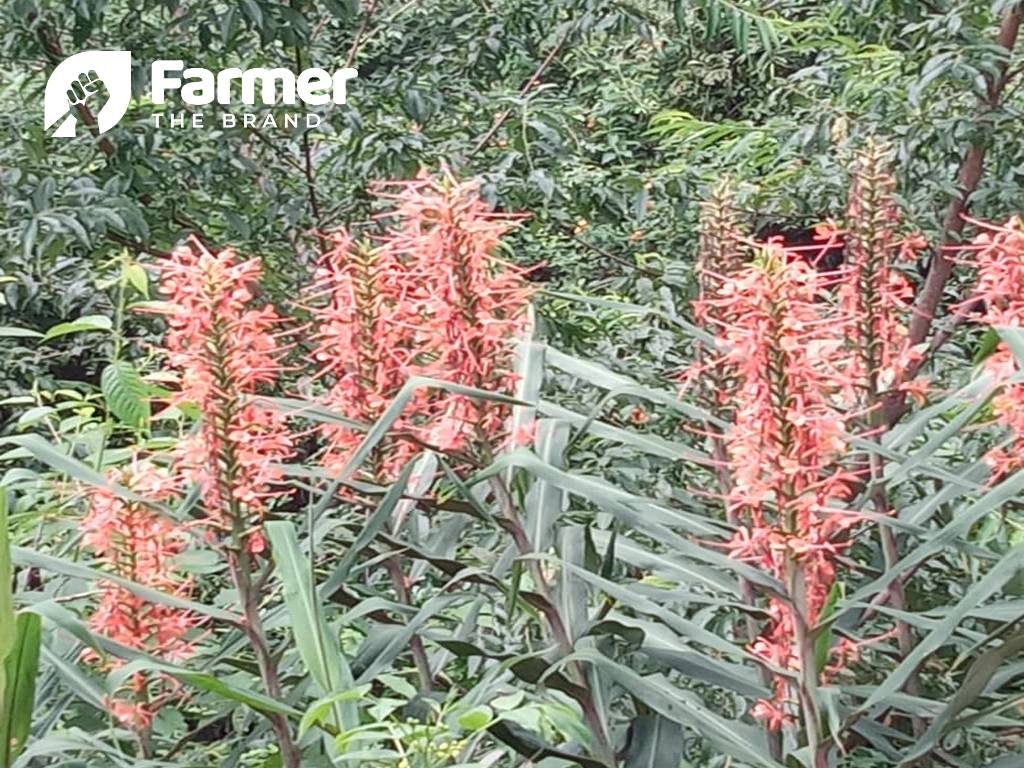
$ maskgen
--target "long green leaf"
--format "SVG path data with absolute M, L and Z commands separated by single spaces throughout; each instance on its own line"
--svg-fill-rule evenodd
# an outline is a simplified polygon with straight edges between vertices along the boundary
M 857 711 L 864 711 L 884 701 L 902 688 L 908 678 L 924 660 L 946 643 L 959 624 L 970 611 L 997 591 L 1018 572 L 1024 563 L 1024 545 L 1019 545 L 1007 553 L 983 578 L 970 588 L 956 606 L 900 663 L 873 692 Z
M 527 495 L 525 506 L 525 527 L 528 540 L 534 551 L 544 552 L 550 547 L 555 526 L 564 509 L 565 499 L 561 489 L 543 478 L 536 478 Z M 536 442 L 536 450 L 543 461 L 555 467 L 564 468 L 564 454 L 569 438 L 569 427 L 567 423 L 553 419 L 543 419 L 538 422 Z
M 958 510 L 947 525 L 925 540 L 896 563 L 885 573 L 840 602 L 832 617 L 834 621 L 849 611 L 857 608 L 860 603 L 865 602 L 912 568 L 953 543 L 971 529 L 982 518 L 998 509 L 1008 501 L 1017 497 L 1024 488 L 1024 471 L 1019 471 L 996 486 L 964 509 Z
M 667 407 L 701 423 L 707 423 L 722 427 L 726 426 L 722 420 L 708 411 L 686 402 L 669 392 L 642 385 L 623 375 L 616 373 L 597 363 L 576 358 L 549 347 L 547 351 L 548 361 L 557 368 L 601 388 L 609 390 L 610 400 L 619 395 L 638 397 Z
M 346 552 L 325 584 L 332 591 L 343 586 L 357 557 L 385 527 L 397 505 L 402 500 L 411 474 L 417 466 L 415 461 L 410 461 L 404 467 L 378 506 L 366 521 L 356 538 Z
M 315 683 L 322 698 L 354 687 L 352 675 L 341 649 L 339 640 L 330 633 L 313 581 L 310 564 L 301 551 L 294 525 L 288 521 L 270 521 L 264 527 L 270 540 L 275 567 L 284 587 L 284 598 L 291 623 L 291 629 L 299 654 Z M 334 705 L 339 725 L 346 731 L 359 725 L 359 717 L 355 702 L 345 701 Z
M 340 479 L 345 480 L 351 477 L 385 436 L 399 418 L 417 390 L 424 389 L 439 389 L 450 393 L 492 402 L 496 402 L 511 405 L 530 405 L 519 400 L 497 393 L 430 378 L 417 376 L 410 378 L 394 398 L 377 421 L 373 424 L 356 450 L 351 455 L 339 474 Z
M 981 696 L 990 682 L 1004 662 L 1020 654 L 1024 649 L 1024 632 L 1019 632 L 1012 637 L 1008 638 L 1000 645 L 986 651 L 976 658 L 969 668 L 954 695 L 944 709 L 938 714 L 918 741 L 914 750 L 904 758 L 903 764 L 910 764 L 930 752 L 948 730 L 950 725 L 955 718 Z
M 25 747 L 29 736 L 34 708 L 36 679 L 38 671 L 41 637 L 41 621 L 38 615 L 27 612 L 18 615 L 16 622 L 16 634 L 14 646 L 4 662 L 6 685 L 2 699 L 3 707 L 0 711 L 0 768 L 10 768 L 17 757 Z
M 712 648 L 721 653 L 738 659 L 755 660 L 754 656 L 739 646 L 680 615 L 672 609 L 661 605 L 641 594 L 629 584 L 622 584 L 602 577 L 586 569 L 571 563 L 546 556 L 535 556 L 556 563 L 562 569 L 571 573 L 577 578 L 590 584 L 622 605 L 660 621 L 678 635 L 682 643 L 693 642 Z
M 194 612 L 218 620 L 241 626 L 243 620 L 241 616 L 226 610 L 173 596 L 161 591 L 144 586 L 133 581 L 61 558 L 41 553 L 34 550 L 20 547 L 12 547 L 13 562 L 24 567 L 35 567 L 50 572 L 94 582 L 107 581 L 118 585 L 138 596 L 150 601 Z
M 641 716 L 634 719 L 631 724 L 629 746 L 622 768 L 678 768 L 684 745 L 682 724 L 658 714 L 650 716 Z
M 7 491 L 0 487 L 0 700 L 3 700 L 5 685 L 4 662 L 14 648 L 16 636 L 15 617 L 13 598 L 13 566 L 11 558 L 7 510 Z
M 133 674 L 148 671 L 157 672 L 171 676 L 183 682 L 219 696 L 224 699 L 244 704 L 256 711 L 268 714 L 279 714 L 298 719 L 303 715 L 300 711 L 282 702 L 262 694 L 227 683 L 213 674 L 194 671 L 180 666 L 163 663 L 153 660 L 138 659 L 114 670 L 109 677 L 111 689 L 116 689 L 129 680 Z
M 616 682 L 656 712 L 673 721 L 693 729 L 700 734 L 712 745 L 722 752 L 744 762 L 768 768 L 780 768 L 771 758 L 762 732 L 739 721 L 723 718 L 705 707 L 694 693 L 673 687 L 662 675 L 649 675 L 643 676 L 596 651 L 588 649 L 577 652 L 565 660 L 576 657 L 599 666 Z
M 688 446 L 681 443 L 671 441 L 654 434 L 647 434 L 610 425 L 604 422 L 580 414 L 545 400 L 540 400 L 538 407 L 539 411 L 547 416 L 566 421 L 587 433 L 599 438 L 632 446 L 644 452 L 671 460 L 692 462 L 703 465 L 709 465 L 713 463 L 712 459 Z

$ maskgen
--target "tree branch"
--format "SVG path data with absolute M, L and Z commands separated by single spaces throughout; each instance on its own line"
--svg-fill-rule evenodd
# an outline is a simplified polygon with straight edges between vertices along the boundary
M 970 144 L 960 164 L 957 175 L 959 194 L 950 202 L 943 225 L 943 244 L 937 249 L 924 284 L 917 295 L 909 325 L 909 343 L 916 346 L 924 342 L 932 329 L 933 323 L 947 283 L 951 277 L 954 263 L 953 255 L 958 252 L 970 200 L 983 176 L 987 142 L 985 138 L 977 138 Z M 1006 87 L 1013 74 L 1009 68 L 1010 58 L 1016 44 L 1024 17 L 1024 4 L 1018 4 L 1004 15 L 996 41 L 997 45 L 1007 50 L 1007 58 L 998 66 L 998 76 L 987 78 L 986 97 L 979 102 L 979 116 L 999 107 Z M 895 389 L 884 400 L 883 421 L 891 427 L 908 411 L 906 393 Z M 904 377 L 905 381 L 913 378 L 933 352 L 946 343 L 952 333 L 952 329 L 935 335 L 929 349 L 929 354 L 909 367 Z M 963 320 L 962 310 L 954 326 Z
M 519 96 L 523 97 L 535 86 L 550 65 L 558 55 L 570 37 L 571 29 L 568 29 L 549 52 L 535 71 L 519 91 Z M 469 153 L 470 159 L 480 152 L 494 137 L 502 126 L 512 114 L 513 109 L 506 109 L 497 116 L 488 130 Z
M 973 141 L 962 160 L 957 175 L 957 181 L 960 192 L 949 204 L 943 227 L 944 236 L 943 245 L 937 250 L 924 285 L 918 295 L 909 327 L 909 342 L 914 345 L 922 343 L 929 333 L 946 284 L 951 276 L 954 261 L 950 254 L 955 251 L 965 224 L 964 215 L 969 208 L 970 200 L 983 176 L 987 142 L 983 137 Z M 987 78 L 987 95 L 978 105 L 981 114 L 998 108 L 1004 90 L 1009 78 L 1009 57 L 1015 46 L 1024 15 L 1024 6 L 1019 5 L 1004 16 L 996 42 L 1001 47 L 1007 50 L 1007 59 L 999 65 L 999 76 Z

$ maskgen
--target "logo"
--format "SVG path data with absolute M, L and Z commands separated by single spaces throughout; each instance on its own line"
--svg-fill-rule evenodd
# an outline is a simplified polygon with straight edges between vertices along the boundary
M 131 97 L 131 51 L 107 51 L 91 50 L 74 54 L 59 64 L 50 75 L 44 93 L 44 128 L 58 125 L 52 136 L 70 138 L 75 136 L 78 122 L 74 107 L 87 105 L 95 114 L 97 131 L 102 134 L 114 127 L 126 112 Z
M 169 93 L 176 93 L 177 101 L 189 107 L 202 107 L 216 103 L 216 117 L 221 128 L 240 126 L 247 128 L 297 128 L 301 120 L 308 130 L 320 126 L 321 115 L 313 111 L 256 111 L 245 107 L 287 107 L 301 103 L 308 106 L 345 105 L 347 97 L 347 82 L 359 76 L 356 69 L 347 66 L 332 72 L 316 66 L 297 73 L 282 67 L 228 68 L 215 72 L 204 68 L 187 66 L 182 59 L 154 60 L 151 66 L 151 102 L 155 105 L 166 105 Z M 95 113 L 97 133 L 103 133 L 113 128 L 124 115 L 131 97 L 131 51 L 101 51 L 93 50 L 72 55 L 57 66 L 47 82 L 44 98 L 44 128 L 56 125 L 53 136 L 74 138 L 78 117 L 75 107 L 87 106 Z M 205 128 L 203 111 L 193 109 L 152 113 L 151 118 L 157 128 Z M 232 111 L 231 106 L 239 102 L 243 105 L 242 111 Z
M 168 90 L 179 90 L 181 101 L 192 106 L 208 105 L 215 100 L 222 105 L 231 104 L 234 92 L 239 92 L 242 104 L 253 105 L 258 101 L 265 105 L 283 104 L 296 105 L 296 99 L 310 105 L 346 104 L 346 81 L 358 76 L 357 69 L 346 67 L 332 73 L 320 68 L 311 68 L 301 71 L 298 75 L 285 68 L 268 69 L 261 67 L 243 70 L 236 67 L 224 69 L 216 73 L 200 67 L 185 67 L 183 60 L 158 60 L 152 64 L 152 99 L 155 104 L 164 104 Z M 171 72 L 180 72 L 181 77 L 171 76 Z

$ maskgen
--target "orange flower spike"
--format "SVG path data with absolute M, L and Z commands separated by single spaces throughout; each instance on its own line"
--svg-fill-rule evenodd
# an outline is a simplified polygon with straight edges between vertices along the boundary
M 193 589 L 192 581 L 180 577 L 175 560 L 189 545 L 189 537 L 184 528 L 141 502 L 127 501 L 104 487 L 90 490 L 88 511 L 82 522 L 83 544 L 95 554 L 106 572 L 175 597 L 189 599 Z M 121 645 L 173 662 L 179 662 L 194 655 L 194 631 L 202 622 L 201 618 L 185 610 L 145 600 L 115 583 L 100 582 L 100 600 L 88 621 L 91 630 Z M 135 730 L 145 730 L 162 702 L 178 688 L 171 678 L 138 674 L 131 682 L 136 699 L 130 702 L 113 697 L 111 707 L 118 720 Z M 167 501 L 178 496 L 178 483 L 165 472 L 147 461 L 135 459 L 125 468 L 107 472 L 108 480 L 155 502 Z M 119 658 L 101 662 L 99 655 L 89 652 L 85 659 L 109 669 L 124 664 Z
M 801 259 L 789 259 L 784 250 L 770 245 L 752 264 L 735 272 L 714 297 L 705 299 L 709 317 L 718 317 L 720 347 L 725 351 L 716 363 L 734 383 L 731 426 L 724 438 L 733 483 L 726 496 L 732 515 L 742 523 L 729 547 L 732 556 L 750 562 L 785 581 L 791 568 L 799 569 L 807 589 L 805 622 L 814 624 L 835 578 L 832 562 L 839 550 L 838 537 L 853 521 L 852 517 L 825 513 L 831 500 L 849 495 L 849 475 L 837 465 L 846 448 L 844 435 L 846 416 L 836 408 L 835 399 L 843 384 L 841 339 L 848 325 L 830 313 L 828 304 L 822 300 L 824 278 Z M 772 665 L 799 670 L 794 619 L 789 605 L 773 599 L 769 603 L 770 620 L 764 634 L 753 643 L 750 650 Z M 752 713 L 775 729 L 793 720 L 795 693 L 783 677 L 775 680 L 773 700 L 760 702 Z M 727 305 L 727 312 L 714 311 L 719 303 Z
M 1024 328 L 1024 221 L 1019 217 L 1013 217 L 1002 227 L 991 227 L 976 238 L 978 280 L 975 297 L 984 301 L 983 321 L 995 327 Z M 1024 467 L 1024 387 L 1019 383 L 1004 383 L 1021 369 L 1018 361 L 1005 343 L 1000 343 L 996 349 L 985 361 L 985 369 L 1004 387 L 992 400 L 993 409 L 1000 424 L 1007 428 L 1014 437 L 1012 445 L 990 452 L 986 459 L 993 468 L 994 478 L 1001 478 Z
M 849 223 L 843 279 L 839 294 L 841 310 L 856 323 L 857 356 L 852 357 L 851 377 L 859 382 L 859 392 L 853 393 L 853 399 L 870 407 L 877 406 L 879 396 L 889 390 L 901 388 L 906 374 L 921 359 L 921 353 L 909 347 L 906 321 L 913 298 L 913 289 L 907 278 L 894 267 L 894 260 L 911 258 L 926 244 L 920 234 L 900 239 L 895 232 L 901 217 L 894 196 L 895 182 L 889 169 L 888 153 L 884 146 L 872 144 L 861 155 L 854 176 L 847 213 Z M 923 381 L 918 381 L 906 390 L 916 397 L 924 397 Z
M 422 314 L 413 295 L 420 279 L 390 249 L 354 243 L 347 233 L 340 230 L 329 235 L 331 247 L 319 262 L 309 299 L 315 319 L 315 346 L 313 355 L 319 366 L 318 375 L 331 383 L 323 403 L 344 417 L 365 423 L 375 423 L 411 375 L 418 373 L 417 357 L 422 354 L 414 338 Z M 325 425 L 321 430 L 329 445 L 324 461 L 329 470 L 340 471 L 350 455 L 363 439 L 363 434 L 342 425 Z M 387 480 L 420 449 L 410 440 L 394 440 L 377 458 L 377 465 L 371 473 L 379 481 Z M 404 412 L 392 431 L 415 432 L 426 408 L 426 393 L 420 392 Z
M 159 264 L 162 291 L 167 295 L 169 308 L 164 311 L 169 328 L 165 338 L 168 362 L 180 375 L 180 387 L 171 402 L 195 404 L 203 415 L 198 433 L 179 442 L 175 455 L 176 465 L 189 479 L 200 484 L 209 522 L 214 529 L 232 529 L 246 537 L 261 524 L 268 501 L 284 493 L 276 488 L 282 475 L 279 465 L 294 454 L 285 418 L 277 411 L 252 399 L 264 389 L 272 387 L 280 377 L 282 348 L 275 332 L 281 321 L 273 307 L 254 305 L 263 269 L 258 258 L 241 261 L 231 249 L 212 252 L 194 238 Z
M 513 359 L 516 341 L 526 329 L 531 288 L 523 270 L 496 257 L 502 238 L 520 217 L 496 213 L 481 199 L 477 182 L 459 182 L 449 175 L 439 179 L 423 175 L 417 180 L 395 185 L 397 191 L 379 196 L 394 203 L 394 210 L 384 215 L 394 218 L 398 225 L 385 244 L 420 277 L 417 295 L 424 317 L 417 341 L 435 357 L 423 369 L 427 375 L 476 388 L 510 394 L 514 389 Z M 484 445 L 500 443 L 508 415 L 507 407 L 455 395 L 440 399 L 434 407 L 442 422 L 431 434 L 438 446 L 452 450 L 484 450 Z

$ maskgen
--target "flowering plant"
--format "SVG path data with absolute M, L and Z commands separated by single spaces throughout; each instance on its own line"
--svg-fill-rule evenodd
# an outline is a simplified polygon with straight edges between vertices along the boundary
M 503 244 L 520 218 L 491 211 L 476 186 L 446 173 L 373 188 L 379 215 L 362 226 L 325 232 L 309 286 L 278 310 L 264 294 L 262 262 L 192 237 L 155 265 L 162 301 L 143 305 L 165 322 L 152 424 L 181 424 L 179 436 L 136 434 L 136 443 L 91 457 L 103 474 L 30 434 L 12 441 L 89 486 L 87 511 L 75 524 L 87 564 L 20 550 L 23 565 L 95 582 L 95 592 L 62 594 L 63 582 L 31 606 L 62 632 L 55 665 L 84 659 L 108 689 L 86 694 L 86 705 L 112 713 L 111 750 L 134 759 L 173 762 L 180 752 L 220 754 L 217 735 L 228 730 L 232 759 L 287 768 L 354 761 L 405 766 L 425 755 L 440 765 L 550 759 L 595 768 L 695 765 L 828 768 L 884 758 L 909 764 L 941 752 L 944 739 L 962 734 L 997 755 L 1017 727 L 986 701 L 1004 701 L 1016 678 L 1012 581 L 1024 561 L 1022 544 L 976 533 L 998 514 L 1013 520 L 1024 477 L 1019 471 L 1021 221 L 986 228 L 969 249 L 978 282 L 946 334 L 975 321 L 995 326 L 1003 343 L 984 344 L 977 373 L 943 392 L 942 335 L 914 344 L 919 295 L 912 270 L 925 244 L 903 221 L 885 147 L 870 145 L 854 167 L 845 215 L 819 226 L 812 246 L 749 237 L 731 184 L 718 186 L 703 207 L 691 323 L 667 311 L 585 297 L 616 317 L 664 324 L 689 360 L 681 393 L 672 379 L 642 380 L 617 359 L 583 360 L 533 337 L 528 272 L 504 259 Z M 922 585 L 935 569 L 972 569 L 963 593 L 922 605 Z M 938 655 L 980 648 L 961 685 L 928 667 Z

